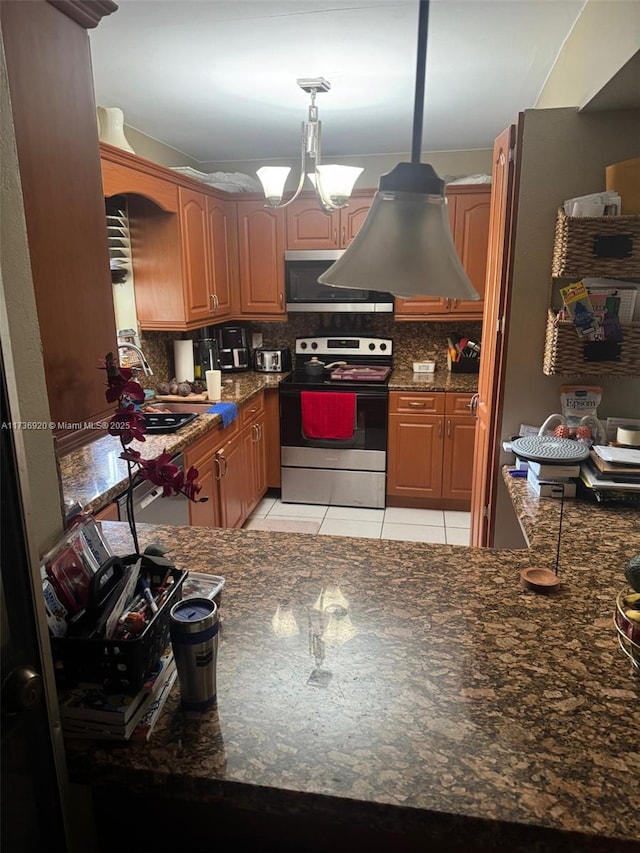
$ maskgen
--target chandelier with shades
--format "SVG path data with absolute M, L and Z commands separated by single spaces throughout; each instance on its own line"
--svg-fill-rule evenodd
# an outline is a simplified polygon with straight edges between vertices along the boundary
M 290 167 L 262 167 L 256 173 L 263 186 L 265 196 L 270 207 L 281 208 L 291 204 L 299 195 L 302 190 L 306 175 L 313 185 L 320 204 L 327 213 L 346 206 L 356 180 L 364 169 L 342 165 L 321 165 L 321 123 L 318 117 L 318 109 L 315 103 L 316 95 L 330 90 L 331 84 L 323 78 L 318 78 L 301 78 L 296 81 L 299 87 L 309 94 L 311 99 L 307 120 L 302 122 L 301 147 L 301 170 L 298 186 L 294 195 L 286 202 L 282 202 L 285 183 L 290 172 Z

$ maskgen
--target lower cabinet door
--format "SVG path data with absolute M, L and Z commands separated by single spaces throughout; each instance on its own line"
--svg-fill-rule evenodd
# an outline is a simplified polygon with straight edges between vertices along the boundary
M 387 495 L 417 498 L 436 498 L 441 496 L 442 467 L 443 416 L 407 415 L 389 415 Z
M 473 474 L 473 466 L 475 435 L 475 419 L 468 415 L 448 415 L 445 420 L 444 460 L 442 486 L 442 497 L 459 499 L 470 500 Z
M 187 453 L 185 460 L 188 467 L 193 464 L 198 470 L 199 474 L 198 478 L 201 488 L 198 497 L 208 497 L 207 501 L 189 502 L 189 518 L 191 526 L 218 527 L 218 487 L 216 477 L 217 465 L 214 453 L 194 462 L 189 460 L 189 456 Z
M 220 470 L 220 478 L 218 482 L 220 501 L 220 518 L 221 526 L 225 528 L 241 528 L 246 516 L 246 501 L 248 472 L 245 459 L 243 433 L 239 433 L 216 453 L 216 457 Z
M 266 475 L 265 440 L 265 415 L 264 413 L 243 430 L 244 460 L 246 472 L 245 519 L 251 514 L 267 490 Z

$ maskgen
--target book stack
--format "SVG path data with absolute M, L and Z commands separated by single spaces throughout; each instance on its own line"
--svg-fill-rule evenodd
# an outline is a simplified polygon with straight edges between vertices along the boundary
M 98 685 L 83 685 L 60 694 L 58 698 L 63 731 L 66 737 L 117 740 L 148 740 L 174 684 L 177 674 L 173 653 L 170 646 L 166 651 L 141 689 L 135 694 L 110 694 Z
M 630 502 L 637 504 L 640 498 L 640 449 L 606 445 L 595 445 L 591 450 L 589 458 L 581 464 L 581 478 L 585 486 L 590 489 L 598 500 L 623 498 Z
M 576 494 L 576 480 L 580 475 L 580 464 L 542 463 L 534 461 L 528 461 L 527 481 L 538 495 L 542 497 L 561 497 L 564 492 L 564 497 L 574 498 Z

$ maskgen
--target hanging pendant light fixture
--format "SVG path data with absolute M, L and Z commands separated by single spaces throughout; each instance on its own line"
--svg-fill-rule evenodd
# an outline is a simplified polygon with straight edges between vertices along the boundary
M 296 81 L 299 87 L 311 95 L 311 99 L 307 121 L 302 121 L 302 138 L 301 169 L 298 187 L 293 197 L 282 204 L 285 183 L 290 171 L 290 167 L 262 167 L 256 173 L 262 184 L 269 207 L 279 208 L 288 206 L 298 197 L 302 189 L 306 175 L 313 185 L 322 208 L 328 213 L 346 206 L 356 180 L 363 170 L 362 168 L 339 165 L 321 165 L 321 126 L 315 101 L 316 95 L 330 90 L 330 83 L 323 78 L 301 78 Z
M 479 296 L 464 271 L 455 248 L 448 220 L 447 203 L 444 193 L 444 183 L 429 164 L 420 164 L 424 102 L 429 6 L 429 0 L 419 0 L 418 43 L 411 162 L 398 164 L 388 173 L 381 176 L 378 189 L 364 223 L 344 253 L 317 281 L 323 284 L 337 287 L 385 291 L 404 298 L 419 295 L 479 300 Z

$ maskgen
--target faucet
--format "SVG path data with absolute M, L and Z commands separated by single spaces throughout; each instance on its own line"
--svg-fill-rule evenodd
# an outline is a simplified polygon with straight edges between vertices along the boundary
M 148 362 L 141 349 L 137 345 L 130 343 L 118 344 L 118 350 L 130 349 L 137 353 L 141 364 L 143 372 L 146 377 L 152 376 L 153 372 Z

